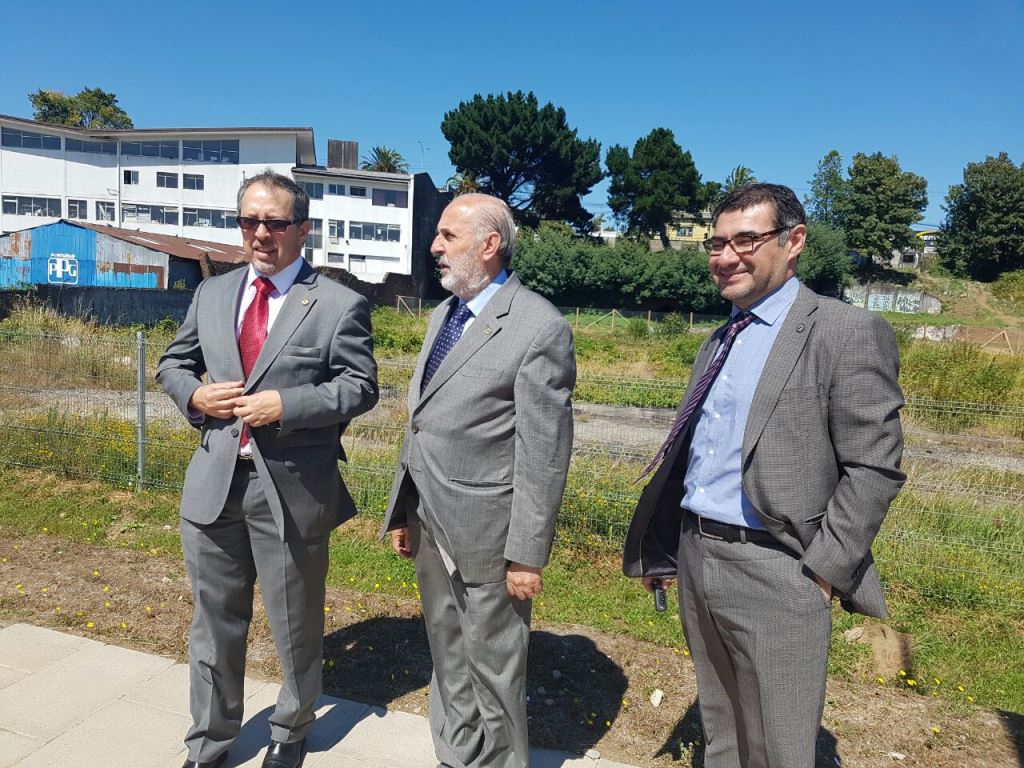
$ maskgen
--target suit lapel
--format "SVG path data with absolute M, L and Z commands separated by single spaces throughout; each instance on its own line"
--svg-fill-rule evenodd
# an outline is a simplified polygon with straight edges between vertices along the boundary
M 231 275 L 232 279 L 224 280 L 224 290 L 228 295 L 216 301 L 213 309 L 216 314 L 215 324 L 222 331 L 215 335 L 215 339 L 223 339 L 227 341 L 224 356 L 231 369 L 231 376 L 236 380 L 240 381 L 244 379 L 244 374 L 237 340 L 236 325 L 237 314 L 241 297 L 242 289 L 248 273 L 248 267 L 236 269 Z
M 481 348 L 492 339 L 499 335 L 505 318 L 508 314 L 514 294 L 521 284 L 518 278 L 513 274 L 488 302 L 482 312 L 464 332 L 462 336 L 441 364 L 423 392 L 418 404 L 424 401 L 441 386 Z
M 410 412 L 414 409 L 420 398 L 421 383 L 429 357 L 438 336 L 451 310 L 452 305 L 458 301 L 457 297 L 451 296 L 442 302 L 430 316 L 427 329 L 410 385 L 409 394 L 409 406 Z
M 289 290 L 246 383 L 246 390 L 263 375 L 279 354 L 282 348 L 317 301 L 313 293 L 316 287 L 316 273 L 305 261 L 295 281 Z
M 801 284 L 798 294 L 781 328 L 767 359 L 756 389 L 748 417 L 743 442 L 742 454 L 745 458 L 750 455 L 779 399 L 780 395 L 802 352 L 815 322 L 813 314 L 817 309 L 818 304 L 816 295 Z

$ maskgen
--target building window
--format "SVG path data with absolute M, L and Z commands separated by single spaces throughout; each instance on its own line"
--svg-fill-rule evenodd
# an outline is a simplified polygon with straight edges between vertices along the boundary
M 208 227 L 222 229 L 236 228 L 235 212 L 212 209 L 185 207 L 183 213 L 183 226 Z
M 328 252 L 327 257 L 327 263 L 342 266 L 344 265 L 345 258 L 344 254 L 340 253 L 332 252 Z
M 122 204 L 122 222 L 126 223 L 130 222 L 143 224 L 150 223 L 177 225 L 179 217 L 178 208 L 170 206 L 156 206 L 129 204 Z
M 307 182 L 300 182 L 301 185 L 308 195 L 310 199 L 316 199 L 318 200 L 323 199 L 324 191 L 324 187 L 323 183 Z
M 337 196 L 341 196 L 345 194 L 345 185 L 341 184 L 328 184 L 327 189 L 327 194 Z
M 117 141 L 89 141 L 69 138 L 65 140 L 65 147 L 68 152 L 75 152 L 117 155 Z
M 677 226 L 675 229 L 675 236 L 679 238 L 689 238 L 693 236 L 693 226 Z
M 204 190 L 204 176 L 200 174 L 183 174 L 183 188 L 187 190 L 195 190 L 199 191 Z
M 115 204 L 112 202 L 97 201 L 95 205 L 96 219 L 98 221 L 111 222 L 115 220 Z
M 3 146 L 40 149 L 61 150 L 61 140 L 59 136 L 3 127 L 0 131 L 0 142 Z
M 123 170 L 123 181 L 124 185 L 139 185 L 139 172 L 132 170 Z
M 367 257 L 363 255 L 349 255 L 349 262 L 348 271 L 352 273 L 366 273 L 366 261 Z
M 157 172 L 156 176 L 158 188 L 178 188 L 178 175 L 175 173 Z
M 349 225 L 349 240 L 370 240 L 388 242 L 399 242 L 401 238 L 401 226 L 396 224 L 386 224 L 352 221 Z
M 2 212 L 5 214 L 29 216 L 60 217 L 62 207 L 60 198 L 5 196 L 2 199 Z
M 376 189 L 372 189 L 372 204 L 376 206 L 380 206 L 408 208 L 408 195 L 407 191 Z
M 78 199 L 68 199 L 68 219 L 87 219 L 87 201 Z
M 367 197 L 367 190 L 365 187 L 349 186 L 349 192 L 350 196 L 357 197 Z
M 323 244 L 323 219 L 309 219 L 310 228 L 305 241 L 303 252 L 303 256 L 307 261 L 312 262 L 314 250 L 322 248 Z
M 239 140 L 182 140 L 182 156 L 184 160 L 202 161 L 203 162 L 239 164 Z
M 338 220 L 329 220 L 329 242 L 336 244 L 340 242 L 344 237 L 344 221 Z
M 121 155 L 128 156 L 159 157 L 169 159 L 178 159 L 179 154 L 178 141 L 121 141 Z

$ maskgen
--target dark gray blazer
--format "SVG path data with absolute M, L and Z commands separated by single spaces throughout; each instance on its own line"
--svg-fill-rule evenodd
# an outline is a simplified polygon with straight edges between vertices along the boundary
M 900 467 L 903 443 L 898 410 L 905 404 L 898 383 L 898 351 L 892 327 L 879 316 L 833 299 L 822 298 L 803 285 L 776 339 L 756 389 L 743 439 L 742 484 L 765 527 L 778 541 L 792 550 L 809 569 L 831 583 L 846 609 L 882 618 L 888 613 L 870 548 L 890 505 L 906 478 Z M 692 430 L 678 440 L 641 495 L 626 537 L 623 568 L 627 576 L 674 576 L 681 518 L 680 504 Z M 708 366 L 722 338 L 724 328 L 716 331 L 700 349 L 691 374 L 691 386 Z
M 490 300 L 440 366 L 421 396 L 420 384 L 427 359 L 455 297 L 451 297 L 434 311 L 410 386 L 408 404 L 410 417 L 381 534 L 407 524 L 421 504 L 443 549 L 450 555 L 466 583 L 486 583 L 504 579 L 508 561 L 542 568 L 548 561 L 571 453 L 573 430 L 571 397 L 577 375 L 571 331 L 563 316 L 546 300 L 524 287 L 514 273 Z
M 280 422 L 254 429 L 251 443 L 255 465 L 283 540 L 319 537 L 357 513 L 355 506 L 341 479 L 337 462 L 344 457 L 339 438 L 350 420 L 372 408 L 377 400 L 376 364 L 373 357 L 368 301 L 357 293 L 323 277 L 304 263 L 276 318 L 245 387 L 245 394 L 276 388 L 282 397 L 283 415 Z M 158 364 L 157 380 L 187 418 L 189 401 L 205 373 L 210 383 L 244 380 L 235 332 L 238 301 L 247 269 L 240 269 L 205 280 L 198 286 L 185 321 Z M 242 420 L 206 417 L 199 425 L 201 440 L 186 471 L 180 514 L 186 519 L 201 524 L 212 523 L 221 513 L 226 500 L 239 447 Z

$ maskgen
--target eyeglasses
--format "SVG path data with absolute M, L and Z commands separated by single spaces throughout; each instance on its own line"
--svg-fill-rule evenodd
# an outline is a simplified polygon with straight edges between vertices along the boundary
M 265 219 L 261 219 L 252 217 L 236 216 L 235 220 L 240 229 L 247 231 L 255 231 L 262 223 L 270 231 L 276 233 L 284 232 L 290 225 L 302 223 L 304 220 Z
M 754 251 L 756 244 L 773 235 L 786 231 L 789 228 L 783 227 L 758 234 L 743 233 L 727 239 L 712 237 L 702 241 L 702 245 L 709 254 L 716 255 L 722 253 L 727 245 L 731 246 L 733 252 L 739 255 L 748 255 Z

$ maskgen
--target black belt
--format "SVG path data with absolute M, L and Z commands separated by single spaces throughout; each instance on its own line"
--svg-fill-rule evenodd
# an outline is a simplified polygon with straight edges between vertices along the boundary
M 740 542 L 781 546 L 777 539 L 767 531 L 722 522 L 703 517 L 689 510 L 685 510 L 687 518 L 692 526 L 696 528 L 700 535 L 708 538 L 730 542 Z
M 253 464 L 254 460 L 251 454 L 249 455 L 244 455 L 238 454 L 236 458 L 238 463 Z

